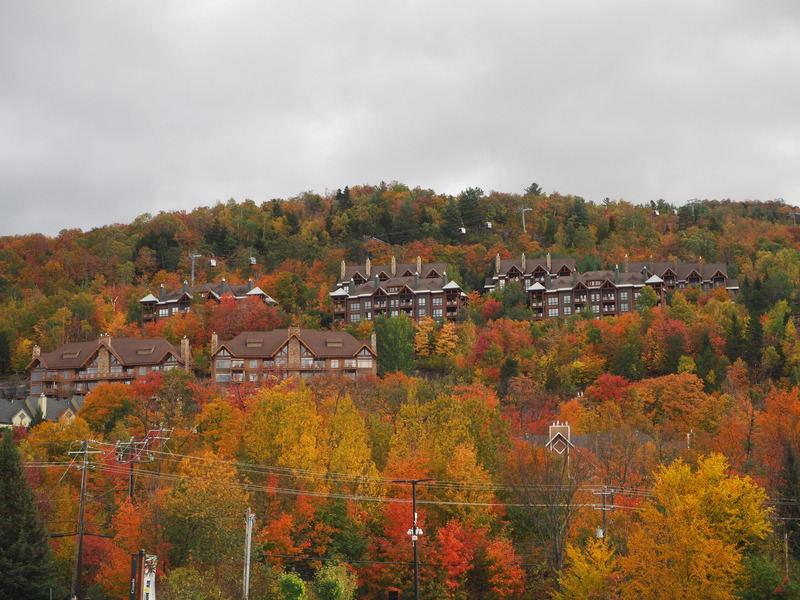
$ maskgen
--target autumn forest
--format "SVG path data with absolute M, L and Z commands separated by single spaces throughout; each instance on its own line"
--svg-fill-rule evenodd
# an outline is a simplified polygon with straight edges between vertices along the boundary
M 162 600 L 241 598 L 247 509 L 253 513 L 249 598 L 258 599 L 309 598 L 321 600 L 415 598 L 412 491 L 417 504 L 418 594 L 421 599 L 729 599 L 800 598 L 800 231 L 794 209 L 781 201 L 696 200 L 678 207 L 661 200 L 638 205 L 610 199 L 597 203 L 531 186 L 520 194 L 467 189 L 455 197 L 391 182 L 262 202 L 231 200 L 185 212 L 145 213 L 129 224 L 0 238 L 0 377 L 12 384 L 24 382 L 35 344 L 47 353 L 68 342 L 114 337 L 163 337 L 176 345 L 188 337 L 197 372 L 175 370 L 93 389 L 74 418 L 40 422 L 13 432 L 39 516 L 48 531 L 52 572 L 47 584 L 61 597 L 77 584 L 94 600 L 128 598 L 132 552 L 158 555 L 157 590 Z M 612 268 L 626 261 L 720 262 L 739 283 L 738 293 L 690 287 L 657 297 L 643 293 L 629 315 L 598 318 L 589 310 L 566 318 L 534 320 L 525 290 L 517 283 L 484 293 L 496 259 L 522 256 L 576 258 L 579 272 Z M 211 333 L 228 340 L 242 332 L 294 326 L 344 330 L 363 341 L 378 338 L 378 376 L 278 380 L 219 387 L 210 379 Z M 330 293 L 342 264 L 410 262 L 447 262 L 447 275 L 467 293 L 467 305 L 455 321 L 411 320 L 403 316 L 349 324 L 333 322 Z M 143 320 L 140 299 L 160 288 L 176 289 L 193 277 L 196 282 L 254 283 L 278 303 L 195 301 L 191 311 L 152 321 Z M 568 443 L 548 446 L 552 424 L 569 424 Z M 79 558 L 77 529 L 82 503 L 86 533 Z

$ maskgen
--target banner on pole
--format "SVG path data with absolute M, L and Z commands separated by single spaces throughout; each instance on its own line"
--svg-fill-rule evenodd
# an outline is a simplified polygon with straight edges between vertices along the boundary
M 155 600 L 155 581 L 157 566 L 157 561 L 158 559 L 156 555 L 147 555 L 145 559 L 144 578 L 144 592 L 143 596 L 144 600 Z

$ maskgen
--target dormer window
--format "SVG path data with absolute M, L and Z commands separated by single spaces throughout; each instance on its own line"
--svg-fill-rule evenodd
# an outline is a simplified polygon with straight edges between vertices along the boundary
M 259 348 L 263 347 L 263 341 L 259 339 L 247 339 L 246 342 L 246 347 L 251 348 Z
M 81 351 L 73 351 L 69 352 L 66 352 L 62 354 L 62 358 L 66 359 L 71 358 L 75 358 L 79 356 L 80 352 Z
M 140 348 L 137 350 L 137 354 L 140 355 L 149 355 L 153 353 L 155 348 L 156 347 L 147 347 L 145 348 Z

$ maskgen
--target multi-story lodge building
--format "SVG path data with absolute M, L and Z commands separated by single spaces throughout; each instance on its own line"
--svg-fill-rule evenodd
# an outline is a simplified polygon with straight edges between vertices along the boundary
M 140 300 L 142 307 L 142 318 L 144 322 L 167 318 L 177 313 L 185 313 L 191 311 L 191 304 L 193 299 L 215 300 L 218 304 L 220 299 L 227 294 L 231 294 L 236 300 L 242 300 L 250 298 L 257 298 L 266 304 L 276 306 L 277 302 L 257 286 L 251 278 L 246 284 L 228 284 L 224 278 L 218 283 L 206 283 L 191 287 L 185 281 L 181 289 L 167 292 L 164 285 L 160 286 L 158 297 L 149 294 Z
M 330 293 L 332 299 L 334 320 L 350 323 L 373 320 L 377 316 L 396 316 L 403 312 L 413 320 L 431 317 L 436 320 L 454 320 L 467 301 L 467 296 L 456 282 L 448 279 L 446 263 L 423 263 L 418 256 L 416 263 L 397 264 L 393 256 L 391 265 L 372 265 L 369 259 L 362 265 L 347 266 L 343 260 L 339 281 Z
M 216 333 L 211 336 L 212 373 L 214 380 L 221 385 L 246 382 L 256 382 L 270 378 L 284 378 L 292 376 L 309 377 L 322 374 L 339 374 L 354 377 L 370 374 L 374 375 L 377 371 L 375 341 L 370 344 L 358 340 L 346 332 L 332 331 L 320 331 L 292 327 L 267 331 L 245 332 L 228 341 L 219 342 Z
M 58 398 L 41 395 L 37 398 L 32 396 L 22 399 L 12 399 L 0 398 L 0 428 L 9 427 L 29 427 L 39 414 L 44 421 L 56 422 L 62 419 L 72 419 L 83 404 L 83 397 L 75 396 L 68 398 Z
M 492 276 L 486 279 L 484 288 L 488 294 L 498 288 L 502 290 L 508 283 L 519 282 L 525 291 L 536 282 L 544 283 L 547 276 L 554 277 L 570 276 L 576 268 L 576 258 L 560 258 L 552 259 L 549 253 L 543 258 L 526 258 L 525 253 L 518 259 L 501 259 L 499 253 L 495 259 L 495 268 Z
M 162 338 L 113 338 L 105 335 L 94 341 L 68 343 L 51 352 L 41 354 L 39 346 L 34 346 L 32 359 L 27 368 L 30 372 L 30 396 L 65 397 L 76 395 L 84 395 L 101 383 L 131 383 L 135 378 L 155 372 L 178 368 L 189 371 L 192 367 L 192 358 L 188 339 L 183 338 L 179 349 Z
M 538 281 L 527 287 L 531 307 L 534 312 L 534 318 L 540 319 L 569 316 L 580 312 L 587 306 L 591 308 L 596 317 L 621 315 L 635 310 L 635 303 L 642 289 L 646 286 L 652 287 L 662 303 L 666 292 L 683 289 L 692 286 L 700 287 L 707 292 L 715 288 L 722 288 L 735 296 L 738 292 L 738 281 L 727 277 L 725 264 L 679 264 L 672 261 L 657 263 L 650 262 L 628 263 L 626 258 L 623 271 L 616 267 L 612 270 L 587 272 L 580 274 L 575 270 L 568 276 L 553 277 L 546 274 L 544 282 Z

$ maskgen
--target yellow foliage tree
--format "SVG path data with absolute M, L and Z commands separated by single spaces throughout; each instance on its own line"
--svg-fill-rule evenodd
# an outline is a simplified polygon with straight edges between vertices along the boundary
M 560 591 L 553 595 L 554 600 L 601 600 L 617 598 L 616 590 L 619 568 L 619 561 L 613 550 L 601 539 L 591 539 L 583 550 L 571 545 L 567 545 L 566 552 L 568 564 L 559 578 Z
M 736 582 L 743 569 L 742 562 L 743 550 L 768 533 L 767 511 L 763 506 L 766 493 L 747 477 L 728 476 L 726 460 L 720 455 L 710 455 L 699 460 L 695 470 L 679 460 L 668 468 L 662 467 L 658 475 L 650 498 L 643 506 L 640 525 L 629 539 L 627 556 L 620 560 L 624 577 L 621 589 L 623 598 L 633 600 L 675 600 L 689 598 L 702 598 L 706 600 L 733 600 Z

